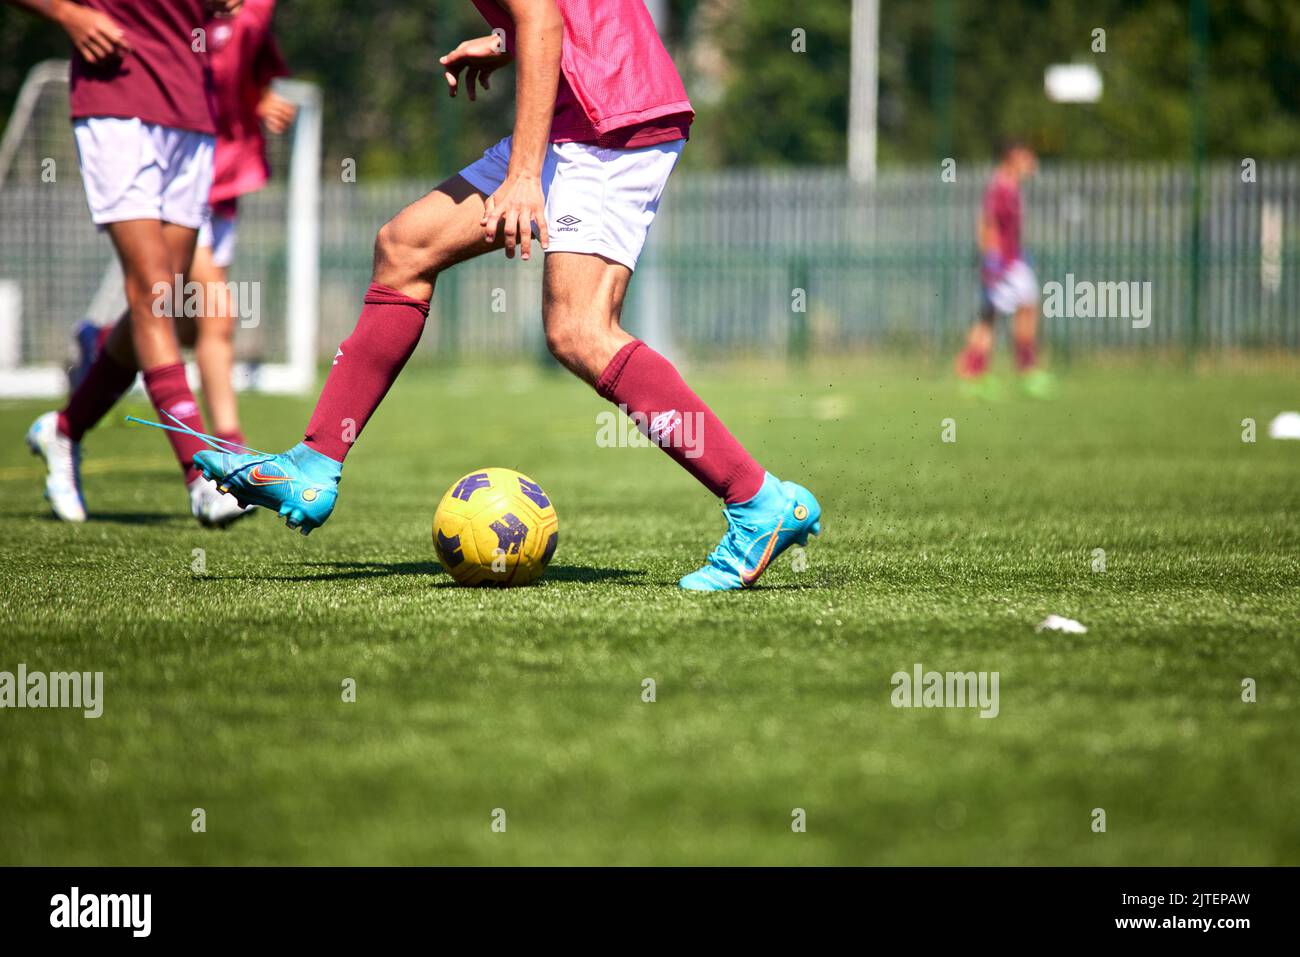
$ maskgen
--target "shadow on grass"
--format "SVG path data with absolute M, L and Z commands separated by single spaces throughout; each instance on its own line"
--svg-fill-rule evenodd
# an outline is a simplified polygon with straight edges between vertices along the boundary
M 275 576 L 271 575 L 222 576 L 227 579 L 264 580 L 287 582 L 322 582 L 379 578 L 391 576 L 425 576 L 439 579 L 430 583 L 442 587 L 456 587 L 455 583 L 438 562 L 377 562 L 328 562 L 306 563 L 303 567 L 322 570 L 316 574 Z M 637 570 L 558 565 L 548 567 L 542 581 L 597 583 L 642 578 L 645 572 Z
M 88 523 L 96 523 L 101 522 L 128 525 L 162 525 L 184 521 L 189 523 L 194 520 L 187 515 L 183 516 L 175 513 L 118 512 L 114 513 L 90 512 L 88 516 Z M 48 516 L 53 520 L 58 521 L 54 516 Z

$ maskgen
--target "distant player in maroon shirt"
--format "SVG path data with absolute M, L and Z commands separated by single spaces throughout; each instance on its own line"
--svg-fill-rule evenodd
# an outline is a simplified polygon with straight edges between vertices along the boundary
M 1013 139 L 1000 150 L 1000 160 L 985 190 L 978 227 L 982 294 L 979 317 L 970 329 L 966 347 L 957 359 L 957 373 L 967 380 L 978 380 L 986 373 L 994 344 L 995 323 L 998 314 L 1011 315 L 1016 366 L 1027 391 L 1044 397 L 1050 389 L 1050 380 L 1037 366 L 1037 333 L 1040 292 L 1036 275 L 1024 258 L 1021 245 L 1023 225 L 1021 183 L 1037 170 L 1037 158 L 1030 146 Z
M 86 195 L 94 223 L 108 233 L 122 265 L 128 309 L 63 410 L 41 415 L 28 431 L 28 445 L 47 462 L 46 496 L 58 518 L 84 522 L 86 514 L 80 479 L 80 440 L 142 372 L 146 391 L 161 417 L 201 432 L 203 422 L 185 376 L 173 316 L 174 278 L 188 270 L 198 229 L 206 217 L 212 170 L 214 124 L 210 77 L 202 31 L 210 11 L 227 14 L 238 9 L 241 0 L 10 0 L 62 26 L 74 47 L 70 76 L 71 114 Z M 244 514 L 237 502 L 199 474 L 192 457 L 202 446 L 190 434 L 169 433 L 186 482 L 192 513 L 205 525 L 223 525 Z
M 417 345 L 439 273 L 493 249 L 528 259 L 534 251 L 533 232 L 545 254 L 542 308 L 546 342 L 559 362 L 645 426 L 649 437 L 724 503 L 729 530 L 703 567 L 681 579 L 683 589 L 726 590 L 750 586 L 781 551 L 819 531 L 821 507 L 806 489 L 765 472 L 665 358 L 623 330 L 619 321 L 623 299 L 666 183 L 684 146 L 694 114 L 684 89 L 642 0 L 473 0 L 494 33 L 462 43 L 441 59 L 450 93 L 474 100 L 495 71 L 513 62 L 517 68 L 514 134 L 489 148 L 483 157 L 399 213 L 377 233 L 372 279 L 357 326 L 339 349 L 302 443 L 279 455 L 202 452 L 195 459 L 202 470 L 241 499 L 273 509 L 304 534 L 326 522 L 334 507 L 344 458 Z M 683 437 L 692 429 L 703 441 L 689 449 Z
M 216 103 L 216 142 L 210 218 L 201 226 L 188 278 L 211 294 L 204 296 L 205 315 L 181 323 L 198 326 L 181 330 L 187 341 L 193 341 L 205 402 L 214 435 L 240 445 L 244 442 L 232 380 L 234 365 L 234 321 L 226 293 L 228 273 L 236 248 L 238 197 L 263 188 L 270 174 L 263 128 L 275 135 L 287 131 L 297 113 L 293 104 L 271 91 L 271 81 L 288 73 L 270 25 L 276 0 L 247 0 L 235 16 L 215 19 L 209 26 L 209 46 Z

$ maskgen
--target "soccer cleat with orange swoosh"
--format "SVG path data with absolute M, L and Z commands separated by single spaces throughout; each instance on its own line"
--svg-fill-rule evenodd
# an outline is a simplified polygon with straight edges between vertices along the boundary
M 805 545 L 809 536 L 820 533 L 821 507 L 810 491 L 794 483 L 780 481 L 768 472 L 758 494 L 748 502 L 724 506 L 728 530 L 703 567 L 683 577 L 679 583 L 683 589 L 701 591 L 735 590 L 752 586 L 776 558 L 793 544 Z
M 333 510 L 341 477 L 341 464 L 300 443 L 286 452 L 274 455 L 262 453 L 240 454 L 224 451 L 205 451 L 195 454 L 194 465 L 208 478 L 215 482 L 222 491 L 228 491 L 242 503 L 252 503 L 272 510 L 284 518 L 288 528 L 296 528 L 305 535 L 325 522 Z

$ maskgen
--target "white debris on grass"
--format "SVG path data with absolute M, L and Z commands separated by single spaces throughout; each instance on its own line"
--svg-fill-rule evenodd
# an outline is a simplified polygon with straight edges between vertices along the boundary
M 1041 632 L 1045 630 L 1074 634 L 1087 634 L 1087 628 L 1078 621 L 1073 619 L 1067 618 L 1055 614 L 1051 614 L 1036 627 L 1036 631 Z

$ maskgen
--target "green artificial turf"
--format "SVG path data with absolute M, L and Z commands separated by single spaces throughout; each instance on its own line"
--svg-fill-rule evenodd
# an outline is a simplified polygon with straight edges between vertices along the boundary
M 1084 370 L 1062 377 L 1054 402 L 1033 402 L 1007 382 L 1003 402 L 978 402 L 941 374 L 867 362 L 792 370 L 759 366 L 695 369 L 691 380 L 772 472 L 807 484 L 825 505 L 824 533 L 808 547 L 802 572 L 789 552 L 747 594 L 680 594 L 675 580 L 700 562 L 723 530 L 716 503 L 658 450 L 597 447 L 599 400 L 576 381 L 540 369 L 410 368 L 353 452 L 335 517 L 307 539 L 263 513 L 224 533 L 196 526 L 162 434 L 120 422 L 123 414 L 153 415 L 137 395 L 87 438 L 85 484 L 92 520 L 79 528 L 52 521 L 40 496 L 40 469 L 20 437 L 43 403 L 0 403 L 0 669 L 104 671 L 103 717 L 65 710 L 0 710 L 0 864 L 1300 864 L 1300 628 L 1300 444 L 1269 440 L 1267 419 L 1300 403 L 1294 375 Z M 561 541 L 548 576 L 533 588 L 462 590 L 435 564 L 429 528 L 438 497 L 457 476 L 482 465 L 512 466 L 538 479 L 559 509 Z M 999 672 L 1000 714 L 891 706 L 891 676 L 921 663 L 926 670 Z M 311 401 L 251 395 L 242 401 L 251 444 L 276 451 L 298 440 Z M 1034 631 L 1049 612 L 1081 620 L 1086 636 Z M 1258 421 L 1258 442 L 1241 441 L 1245 417 Z M 1257 682 L 1257 702 L 1242 702 L 1243 678 Z M 806 810 L 806 833 L 791 831 L 793 809 Z M 192 831 L 192 809 L 206 810 L 206 832 Z M 1093 832 L 1094 808 L 1106 811 L 1106 833 Z M 341 700 L 346 678 L 356 680 L 356 703 Z M 955 420 L 957 442 L 941 441 L 946 418 Z M 644 679 L 656 681 L 656 701 L 642 702 Z M 506 811 L 506 832 L 491 829 L 496 808 Z

